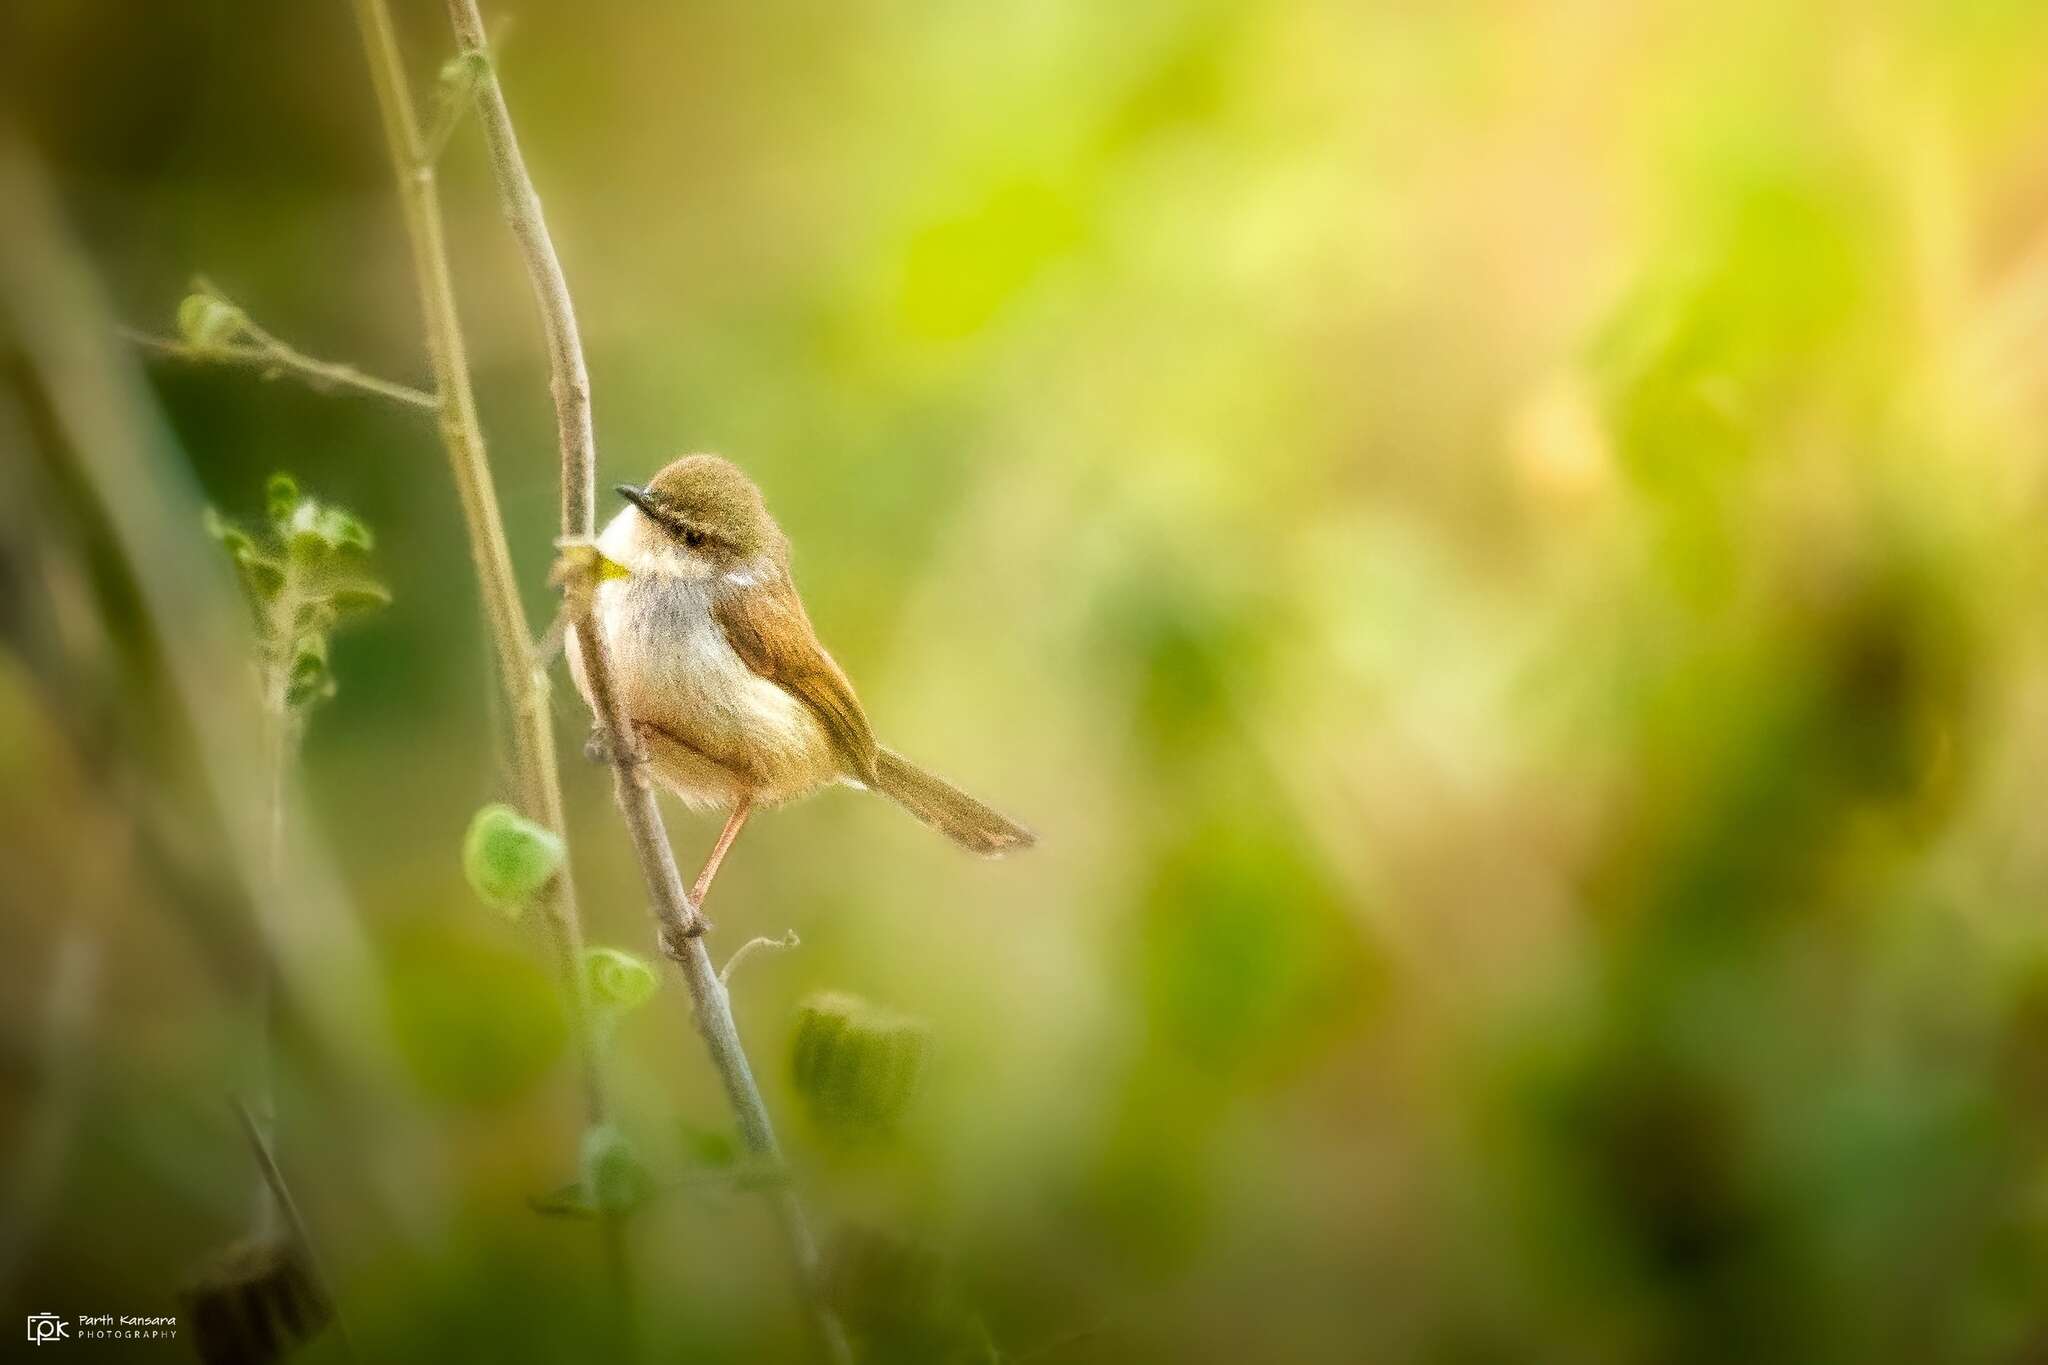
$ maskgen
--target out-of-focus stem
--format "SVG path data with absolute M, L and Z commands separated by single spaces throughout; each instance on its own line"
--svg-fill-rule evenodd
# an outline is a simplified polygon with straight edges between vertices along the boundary
M 594 565 L 585 563 L 583 582 L 570 584 L 571 613 L 585 678 L 613 765 L 616 801 L 630 831 L 665 952 L 678 964 L 689 990 L 697 1022 L 750 1155 L 764 1165 L 779 1167 L 781 1159 L 774 1129 L 737 1032 L 728 995 L 703 940 L 704 920 L 687 896 L 645 767 L 641 747 L 619 702 L 606 643 L 593 621 Z M 472 92 L 489 148 L 504 214 L 520 246 L 543 326 L 561 455 L 562 529 L 566 539 L 587 539 L 593 534 L 596 457 L 587 370 L 570 293 L 490 58 L 485 30 L 475 0 L 447 0 L 459 47 L 479 68 Z M 851 1361 L 846 1335 L 817 1292 L 818 1253 L 795 1193 L 785 1184 L 771 1193 L 818 1349 L 831 1362 Z
M 565 824 L 544 673 L 536 666 L 477 413 L 455 298 L 434 172 L 425 149 L 385 0 L 354 0 L 404 214 L 421 303 L 426 344 L 439 402 L 439 426 L 455 481 L 511 725 L 514 777 L 522 810 L 559 835 Z M 558 974 L 571 1011 L 589 1122 L 605 1122 L 607 1105 L 581 963 L 583 935 L 567 865 L 542 898 Z
M 440 406 L 434 394 L 372 375 L 351 365 L 316 359 L 252 325 L 248 327 L 256 341 L 216 346 L 203 346 L 124 328 L 123 337 L 161 355 L 191 363 L 239 365 L 266 373 L 289 372 L 316 388 L 342 388 L 431 411 Z
M 331 1277 L 313 1244 L 305 1222 L 277 1163 L 270 1134 L 246 1104 L 238 1104 L 236 1108 L 277 1217 L 290 1234 L 315 1284 L 327 1300 L 344 1355 L 352 1361 L 355 1357 L 354 1339 L 341 1305 L 333 1293 Z
M 497 502 L 474 397 L 455 298 L 432 161 L 414 110 L 385 0 L 355 0 L 408 230 L 440 414 L 440 429 L 457 486 L 511 724 L 515 774 L 520 805 L 527 815 L 558 834 L 565 834 L 565 818 L 553 740 L 545 672 L 536 662 Z M 567 1001 L 579 1059 L 587 1123 L 594 1126 L 607 1122 L 608 1104 L 582 960 L 584 939 L 567 862 L 542 898 L 562 991 Z M 630 1331 L 631 1280 L 621 1220 L 608 1214 L 600 1223 L 609 1276 L 621 1307 L 622 1329 Z
M 268 609 L 268 623 L 264 632 L 261 683 L 264 714 L 266 782 L 264 881 L 256 912 L 261 918 L 283 913 L 287 874 L 287 798 L 291 771 L 298 749 L 299 727 L 289 702 L 292 630 L 298 607 L 295 567 L 287 555 L 283 582 Z M 278 940 L 272 926 L 266 924 L 260 937 L 262 944 L 253 1012 L 253 1056 L 250 1088 L 242 1112 L 264 1145 L 276 1143 L 275 1055 L 279 1001 L 278 972 L 271 946 Z M 282 1230 L 282 1215 L 276 1183 L 266 1178 L 256 1185 L 255 1233 L 265 1238 L 276 1237 Z

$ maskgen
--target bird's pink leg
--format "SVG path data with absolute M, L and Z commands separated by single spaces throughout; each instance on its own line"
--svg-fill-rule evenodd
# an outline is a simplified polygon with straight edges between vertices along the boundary
M 724 857 L 741 830 L 751 812 L 751 799 L 743 797 L 735 806 L 690 893 L 691 904 L 701 912 L 706 895 Z

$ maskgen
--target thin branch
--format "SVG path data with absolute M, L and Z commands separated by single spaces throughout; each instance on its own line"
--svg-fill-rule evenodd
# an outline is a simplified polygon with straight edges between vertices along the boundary
M 434 171 L 417 119 L 386 0 L 354 0 L 411 246 L 426 340 L 439 400 L 440 429 L 460 499 L 508 713 L 519 805 L 528 816 L 561 835 L 566 827 L 545 674 L 537 665 L 501 518 L 474 397 L 456 302 Z M 540 907 L 548 924 L 556 974 L 569 1011 L 578 1057 L 587 1123 L 595 1127 L 608 1120 L 608 1100 L 583 963 L 583 932 L 567 864 L 545 892 Z M 631 1291 L 622 1220 L 612 1216 L 601 1221 L 609 1274 L 622 1311 L 630 1309 Z
M 593 534 L 596 459 L 588 375 L 571 296 L 543 215 L 541 203 L 523 159 L 497 76 L 481 16 L 474 0 L 449 0 L 448 8 L 462 60 L 470 65 L 471 90 L 488 146 L 503 213 L 520 246 L 541 317 L 561 452 L 561 534 L 567 538 Z
M 299 573 L 292 556 L 286 556 L 276 596 L 269 606 L 263 635 L 261 674 L 266 771 L 266 824 L 265 883 L 255 909 L 264 944 L 275 941 L 274 920 L 285 913 L 289 840 L 286 814 L 288 790 L 303 736 L 299 718 L 293 714 L 289 694 L 295 624 L 301 607 Z M 261 957 L 254 994 L 251 1098 L 240 1106 L 260 1149 L 267 1147 L 276 1137 L 275 1049 L 282 998 L 276 959 L 268 950 Z M 259 1184 L 254 1226 L 260 1236 L 274 1236 L 279 1218 L 287 1214 L 278 1195 L 279 1183 L 267 1177 Z
M 156 353 L 188 363 L 232 365 L 259 370 L 267 378 L 287 372 L 317 389 L 342 388 L 427 410 L 437 410 L 440 401 L 430 392 L 367 374 L 350 364 L 319 360 L 250 325 L 250 331 L 263 341 L 202 346 L 125 327 L 117 329 L 122 337 Z
M 801 940 L 793 928 L 779 938 L 760 936 L 752 938 L 733 953 L 719 974 L 720 984 L 729 986 L 732 973 L 749 955 L 757 951 L 794 949 L 801 946 Z
M 332 1280 L 312 1241 L 301 1213 L 281 1171 L 262 1125 L 246 1103 L 237 1100 L 234 1106 L 272 1199 L 281 1212 L 293 1242 L 303 1256 L 318 1291 L 325 1296 L 344 1355 L 351 1360 L 356 1357 L 354 1341 Z
M 606 642 L 590 616 L 600 563 L 594 553 L 585 557 L 570 599 L 585 679 L 612 758 L 618 804 L 631 833 L 666 953 L 681 967 L 698 1023 L 750 1156 L 780 1167 L 780 1147 L 732 1017 L 729 998 L 702 939 L 706 921 L 687 897 L 645 769 L 644 754 L 620 704 Z M 586 541 L 593 534 L 596 457 L 587 370 L 570 294 L 490 58 L 485 30 L 475 0 L 447 0 L 462 57 L 478 63 L 475 97 L 506 219 L 519 243 L 541 316 L 561 450 L 562 527 L 565 539 Z M 818 1251 L 794 1192 L 785 1188 L 772 1196 L 817 1345 L 826 1360 L 848 1363 L 852 1355 L 842 1328 L 823 1301 L 818 1284 Z

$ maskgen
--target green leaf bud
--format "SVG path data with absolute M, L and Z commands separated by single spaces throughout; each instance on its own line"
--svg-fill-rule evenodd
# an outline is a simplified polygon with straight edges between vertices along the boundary
M 636 955 L 610 947 L 594 946 L 583 951 L 583 970 L 592 1001 L 599 1008 L 623 1012 L 638 1008 L 656 992 L 658 976 L 650 964 Z
M 503 804 L 491 804 L 479 810 L 469 826 L 463 849 L 464 870 L 472 889 L 487 903 L 515 918 L 561 869 L 565 855 L 561 837 Z
M 280 472 L 272 475 L 266 483 L 266 508 L 269 519 L 282 530 L 290 522 L 302 498 L 296 481 L 288 474 Z
M 229 345 L 241 336 L 247 326 L 247 318 L 240 308 L 219 297 L 205 293 L 192 293 L 182 300 L 177 311 L 178 332 L 190 346 L 202 350 L 215 350 Z

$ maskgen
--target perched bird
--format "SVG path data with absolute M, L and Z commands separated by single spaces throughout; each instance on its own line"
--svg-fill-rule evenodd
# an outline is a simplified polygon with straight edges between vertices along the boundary
M 835 782 L 881 793 L 964 848 L 988 857 L 1031 846 L 1033 833 L 879 743 L 847 676 L 818 641 L 791 576 L 789 541 L 768 511 L 759 489 L 737 465 L 712 454 L 693 454 L 671 461 L 647 486 L 617 485 L 628 504 L 607 525 L 597 543 L 603 555 L 626 571 L 601 583 L 593 613 L 609 647 L 620 701 L 648 755 L 654 775 L 693 808 L 727 808 L 731 813 L 691 894 L 700 906 L 719 865 L 753 808 L 796 800 Z M 567 650 L 576 686 L 590 700 L 578 648 Z

